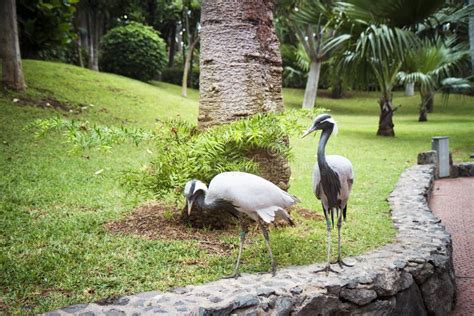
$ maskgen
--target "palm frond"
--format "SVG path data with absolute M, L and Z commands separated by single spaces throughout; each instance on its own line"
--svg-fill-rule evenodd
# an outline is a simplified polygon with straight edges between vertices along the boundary
M 441 38 L 443 37 L 437 37 L 433 40 L 426 38 L 420 41 L 420 45 L 414 49 L 407 52 L 403 67 L 403 71 L 398 74 L 398 80 L 402 83 L 408 83 L 408 82 L 420 84 L 422 91 L 434 90 L 439 87 L 443 78 L 451 77 L 455 73 L 467 63 L 468 52 L 466 48 L 463 44 L 458 44 L 455 37 Z

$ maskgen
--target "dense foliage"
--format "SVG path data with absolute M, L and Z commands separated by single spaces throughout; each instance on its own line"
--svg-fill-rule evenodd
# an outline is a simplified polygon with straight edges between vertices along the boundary
M 142 194 L 151 194 L 155 197 L 162 198 L 166 196 L 179 197 L 186 182 L 192 179 L 199 179 L 208 183 L 216 174 L 226 171 L 241 171 L 259 173 L 258 165 L 250 154 L 254 149 L 265 149 L 279 153 L 288 158 L 290 154 L 290 149 L 285 142 L 286 135 L 295 131 L 301 131 L 302 127 L 298 128 L 297 119 L 296 112 L 290 112 L 283 114 L 260 114 L 228 124 L 201 131 L 187 122 L 174 120 L 162 122 L 155 138 L 156 155 L 148 166 L 140 170 L 131 170 L 124 177 L 125 183 L 131 188 Z
M 297 121 L 303 117 L 311 117 L 325 109 L 315 111 L 290 111 L 280 114 L 260 114 L 228 124 L 214 127 L 206 130 L 198 130 L 193 124 L 180 120 L 167 120 L 159 122 L 159 126 L 152 132 L 140 128 L 99 126 L 85 121 L 68 120 L 61 117 L 35 120 L 26 128 L 38 138 L 52 132 L 60 132 L 71 147 L 70 151 L 79 152 L 89 150 L 108 150 L 115 145 L 130 142 L 137 145 L 145 141 L 153 142 L 155 156 L 145 168 L 126 171 L 122 180 L 126 186 L 137 193 L 158 198 L 170 197 L 175 198 L 180 196 L 182 189 L 187 181 L 194 178 L 209 182 L 216 174 L 226 171 L 237 170 L 259 174 L 259 166 L 253 159 L 251 152 L 263 149 L 282 154 L 286 158 L 290 158 L 290 149 L 285 140 L 288 134 L 293 134 L 304 129 Z
M 72 57 L 71 46 L 75 37 L 73 30 L 73 19 L 76 9 L 74 6 L 79 0 L 65 0 L 61 1 L 53 0 L 19 0 L 17 3 L 17 13 L 20 36 L 19 36 L 22 55 L 25 58 L 39 58 L 47 60 L 58 59 L 70 62 Z
M 131 24 L 117 27 L 108 32 L 103 38 L 101 42 L 99 63 L 100 67 L 103 71 L 110 72 L 145 81 L 151 80 L 163 69 L 166 64 L 166 49 L 164 41 L 159 36 L 157 32 L 152 28 L 139 23 L 129 23 Z

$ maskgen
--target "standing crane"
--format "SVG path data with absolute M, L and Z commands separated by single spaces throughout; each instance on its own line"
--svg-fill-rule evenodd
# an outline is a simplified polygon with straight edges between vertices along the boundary
M 241 255 L 246 236 L 248 232 L 248 228 L 243 219 L 243 214 L 247 214 L 251 218 L 258 223 L 264 237 L 271 260 L 272 268 L 272 275 L 274 276 L 276 272 L 276 266 L 271 250 L 267 225 L 275 220 L 275 216 L 281 218 L 293 225 L 292 219 L 285 209 L 299 201 L 297 198 L 287 193 L 271 182 L 258 176 L 252 174 L 241 172 L 225 172 L 217 175 L 210 181 L 209 188 L 202 182 L 198 180 L 192 180 L 187 183 L 184 190 L 184 195 L 187 201 L 188 215 L 190 215 L 193 205 L 195 204 L 204 209 L 219 211 L 226 211 L 239 219 L 240 229 L 240 242 L 239 251 L 233 274 L 228 277 L 240 277 L 239 268 Z
M 317 156 L 317 162 L 314 168 L 313 175 L 313 191 L 317 199 L 321 200 L 327 225 L 327 265 L 322 269 L 315 271 L 315 273 L 325 271 L 327 276 L 330 271 L 338 273 L 330 267 L 330 258 L 331 228 L 334 227 L 334 214 L 337 218 L 338 238 L 338 257 L 337 262 L 342 269 L 345 266 L 353 266 L 343 261 L 341 255 L 341 233 L 342 219 L 346 220 L 347 204 L 352 187 L 354 179 L 352 164 L 347 158 L 337 155 L 325 155 L 325 148 L 329 138 L 332 133 L 337 134 L 337 125 L 333 118 L 327 114 L 318 115 L 309 129 L 301 136 L 304 137 L 313 132 L 318 130 L 322 130 L 318 147 Z

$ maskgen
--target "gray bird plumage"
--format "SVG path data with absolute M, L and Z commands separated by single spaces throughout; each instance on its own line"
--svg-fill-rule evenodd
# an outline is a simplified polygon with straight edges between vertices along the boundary
M 281 218 L 292 224 L 292 219 L 285 209 L 299 201 L 297 198 L 282 190 L 274 184 L 258 176 L 252 174 L 241 172 L 225 172 L 215 176 L 211 181 L 208 189 L 205 184 L 198 180 L 192 180 L 187 183 L 184 190 L 184 194 L 187 200 L 188 206 L 188 211 L 190 214 L 193 203 L 197 203 L 201 208 L 219 211 L 226 211 L 238 217 L 241 229 L 239 253 L 233 275 L 231 276 L 238 276 L 239 265 L 243 245 L 247 232 L 247 228 L 242 220 L 242 214 L 246 214 L 259 224 L 261 230 L 265 238 L 272 262 L 272 271 L 275 275 L 276 267 L 269 242 L 268 230 L 266 225 L 272 222 L 277 218 Z
M 334 214 L 337 218 L 338 236 L 338 262 L 341 268 L 344 266 L 351 266 L 343 261 L 341 257 L 341 240 L 340 233 L 342 225 L 342 219 L 346 219 L 347 205 L 354 179 L 354 175 L 351 162 L 347 158 L 337 155 L 325 156 L 325 147 L 331 134 L 337 132 L 337 125 L 330 115 L 326 114 L 322 114 L 317 117 L 309 129 L 304 133 L 303 137 L 317 130 L 322 130 L 321 136 L 318 147 L 318 151 L 317 162 L 314 168 L 313 177 L 313 191 L 315 195 L 321 202 L 323 207 L 327 228 L 327 263 L 326 267 L 316 272 L 325 271 L 327 274 L 330 271 L 336 272 L 330 266 L 330 247 L 331 229 L 334 224 Z

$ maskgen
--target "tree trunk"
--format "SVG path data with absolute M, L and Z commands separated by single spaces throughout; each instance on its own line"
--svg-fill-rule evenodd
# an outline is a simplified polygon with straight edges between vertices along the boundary
M 257 113 L 283 110 L 283 105 L 281 92 L 282 82 L 282 62 L 279 50 L 279 43 L 274 30 L 272 10 L 274 6 L 273 1 L 266 0 L 258 1 L 249 0 L 237 1 L 215 1 L 207 0 L 202 3 L 201 26 L 200 91 L 199 127 L 205 127 L 228 122 Z
M 184 97 L 187 97 L 187 95 L 188 75 L 191 67 L 191 61 L 193 53 L 195 46 L 199 40 L 199 36 L 195 36 L 195 39 L 192 39 L 186 55 L 186 58 L 183 72 L 182 85 L 182 91 L 181 95 Z
M 426 98 L 426 109 L 428 113 L 432 113 L 434 109 L 434 93 L 435 92 L 431 91 L 427 93 Z
M 101 23 L 100 12 L 92 12 L 92 10 L 87 10 L 87 24 L 88 52 L 89 56 L 88 61 L 88 68 L 92 70 L 99 71 L 98 60 L 98 48 L 100 37 L 101 32 L 100 31 Z
M 173 26 L 175 27 L 173 27 L 169 37 L 169 46 L 168 63 L 168 67 L 172 67 L 174 62 L 175 51 L 176 47 L 176 25 Z
M 470 47 L 471 65 L 471 73 L 473 73 L 474 75 L 474 13 L 472 13 L 469 18 L 469 37 Z M 474 5 L 474 0 L 470 0 L 469 3 L 472 5 Z
M 311 61 L 310 68 L 306 85 L 303 104 L 301 108 L 308 109 L 313 109 L 316 101 L 320 74 L 321 66 L 322 63 L 319 61 Z
M 429 92 L 424 94 L 422 93 L 421 95 L 422 101 L 420 105 L 419 117 L 419 121 L 421 122 L 428 121 L 427 117 L 427 113 L 431 112 L 429 110 L 430 103 L 432 108 L 433 100 L 433 93 L 431 92 Z
M 392 108 L 392 98 L 387 95 L 381 97 L 379 101 L 380 111 L 379 121 L 379 125 L 377 133 L 378 136 L 395 136 L 394 130 L 393 117 L 394 110 Z
M 283 102 L 281 93 L 282 85 L 282 62 L 279 50 L 279 43 L 274 30 L 272 11 L 275 3 L 270 0 L 260 0 L 224 1 L 204 0 L 201 8 L 200 53 L 200 103 L 198 124 L 201 129 L 219 124 L 228 123 L 257 113 L 283 111 Z M 284 188 L 288 185 L 290 170 L 287 161 L 279 155 L 263 150 L 256 149 L 255 153 L 247 153 L 260 164 L 260 174 L 265 178 Z M 266 173 L 265 166 L 269 167 L 276 176 Z M 230 216 L 222 212 L 223 221 Z
M 335 99 L 339 99 L 343 97 L 344 94 L 343 89 L 342 80 L 339 78 L 337 78 L 334 83 L 331 93 L 331 98 Z
M 414 88 L 415 84 L 411 82 L 410 83 L 406 83 L 405 88 L 405 96 L 414 96 Z
M 2 59 L 2 83 L 8 88 L 15 90 L 25 90 L 26 86 L 23 74 L 21 57 L 18 34 L 18 30 L 16 10 L 16 0 L 0 0 L 0 44 L 3 48 L 0 48 L 0 56 Z

